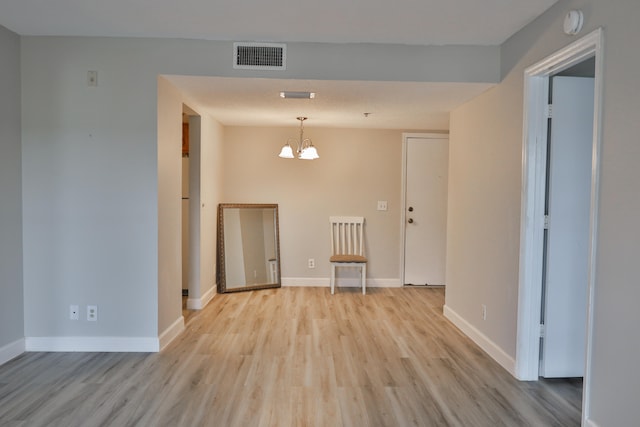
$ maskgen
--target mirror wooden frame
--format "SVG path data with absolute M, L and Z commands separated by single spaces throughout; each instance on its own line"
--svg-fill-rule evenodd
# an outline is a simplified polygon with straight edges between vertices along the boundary
M 217 289 L 218 293 L 226 293 L 276 288 L 281 287 L 280 261 L 279 226 L 279 221 L 278 204 L 250 204 L 228 203 L 221 203 L 218 207 L 217 230 Z M 224 212 L 228 209 L 273 209 L 274 213 L 274 228 L 275 260 L 264 260 L 270 263 L 275 262 L 275 282 L 246 285 L 235 287 L 227 286 L 227 268 L 226 261 L 228 256 L 225 252 L 225 231 Z

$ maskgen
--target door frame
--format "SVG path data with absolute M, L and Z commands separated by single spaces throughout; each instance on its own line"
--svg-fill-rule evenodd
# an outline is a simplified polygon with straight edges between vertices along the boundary
M 406 221 L 406 190 L 407 168 L 407 144 L 409 138 L 440 139 L 449 139 L 449 133 L 410 133 L 402 132 L 402 152 L 401 185 L 401 203 L 400 226 L 400 241 L 401 247 L 399 252 L 400 254 L 400 286 L 405 286 L 405 269 Z
M 583 421 L 588 418 L 589 411 L 593 321 L 593 312 L 598 215 L 598 195 L 600 168 L 603 54 L 603 31 L 599 28 L 526 69 L 524 73 L 524 104 L 521 205 L 520 259 L 518 298 L 518 316 L 515 373 L 519 380 L 537 380 L 539 372 L 541 295 L 543 254 L 544 209 L 546 161 L 547 121 L 546 112 L 548 101 L 549 77 L 595 55 L 594 106 L 589 241 L 586 346 L 585 375 L 583 385 Z
M 201 165 L 201 143 L 202 121 L 201 115 L 185 105 L 189 117 L 188 121 L 189 127 L 189 222 L 188 239 L 189 243 L 188 284 L 188 298 L 186 302 L 187 309 L 194 310 L 201 310 L 204 306 L 201 285 L 201 195 L 200 191 L 202 178 Z

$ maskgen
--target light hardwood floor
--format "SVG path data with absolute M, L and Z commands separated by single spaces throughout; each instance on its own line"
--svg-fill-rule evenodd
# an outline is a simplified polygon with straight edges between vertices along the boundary
M 340 289 L 332 297 L 328 288 L 283 288 L 216 296 L 205 309 L 190 316 L 186 331 L 159 354 L 106 353 L 27 353 L 0 367 L 0 426 L 395 426 L 576 426 L 580 424 L 581 383 L 577 381 L 517 382 L 442 316 L 444 289 L 406 288 L 371 288 L 364 297 L 358 288 Z

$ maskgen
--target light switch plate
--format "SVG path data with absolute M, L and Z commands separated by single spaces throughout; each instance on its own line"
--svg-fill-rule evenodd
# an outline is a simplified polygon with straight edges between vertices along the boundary
M 87 85 L 90 87 L 97 87 L 98 85 L 98 78 L 97 71 L 88 71 L 87 74 Z
M 79 306 L 77 305 L 70 305 L 70 320 L 79 320 Z

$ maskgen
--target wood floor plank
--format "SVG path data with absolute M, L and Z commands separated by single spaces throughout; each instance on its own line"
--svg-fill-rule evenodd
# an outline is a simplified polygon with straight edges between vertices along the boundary
M 0 367 L 0 425 L 5 426 L 259 426 L 263 427 L 312 426 L 488 426 L 579 426 L 582 383 L 578 380 L 543 380 L 535 382 L 518 382 L 442 316 L 444 288 L 371 288 L 364 297 L 357 288 L 341 288 L 333 297 L 327 288 L 295 287 L 219 295 L 202 311 L 188 313 L 185 331 L 159 354 L 121 353 L 26 353 Z

